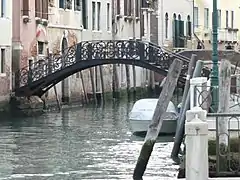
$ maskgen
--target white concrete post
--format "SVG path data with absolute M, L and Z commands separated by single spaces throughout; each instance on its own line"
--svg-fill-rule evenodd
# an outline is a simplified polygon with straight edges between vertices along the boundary
M 186 114 L 185 134 L 186 136 L 185 140 L 186 146 L 186 180 L 207 180 L 208 178 L 208 167 L 209 169 L 208 162 L 208 124 L 206 120 L 207 111 L 201 109 L 203 108 L 199 107 L 193 107 L 192 109 L 187 111 Z
M 197 77 L 195 78 L 190 79 L 190 109 L 191 109 L 196 106 L 198 106 L 199 107 L 203 100 L 202 95 L 202 94 L 200 95 L 201 91 L 202 93 L 204 89 L 204 85 L 206 89 L 207 83 L 207 78 L 205 77 Z

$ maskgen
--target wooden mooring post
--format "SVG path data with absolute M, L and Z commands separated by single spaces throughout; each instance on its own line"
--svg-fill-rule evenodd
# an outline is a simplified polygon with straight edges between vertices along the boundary
M 99 66 L 100 77 L 101 85 L 101 97 L 103 105 L 105 101 L 105 93 L 104 80 L 103 75 L 104 77 L 103 72 L 103 66 Z
M 142 177 L 145 171 L 155 143 L 161 129 L 162 124 L 163 120 L 163 114 L 165 113 L 169 103 L 173 95 L 173 93 L 177 84 L 178 79 L 181 72 L 182 67 L 183 63 L 181 60 L 175 59 L 171 65 L 169 69 L 165 84 L 164 85 L 161 93 L 160 94 L 158 102 L 155 110 L 154 113 L 151 124 L 149 126 L 147 134 L 145 138 L 145 141 L 142 147 L 136 166 L 134 170 L 133 177 L 134 180 L 140 180 L 144 179 Z
M 219 75 L 219 96 L 218 113 L 229 113 L 230 105 L 230 98 L 231 78 L 231 62 L 225 59 L 222 59 L 221 61 Z M 218 167 L 220 171 L 226 171 L 228 167 L 228 163 L 226 158 L 225 156 L 221 156 L 221 154 L 225 154 L 228 150 L 229 146 L 229 138 L 228 123 L 229 117 L 218 117 L 218 128 L 217 141 L 219 149 L 219 154 L 217 154 L 217 161 L 220 162 Z
M 117 66 L 116 64 L 113 64 L 113 71 L 112 84 L 112 88 L 113 98 L 115 99 L 119 99 L 120 95 L 119 80 Z
M 130 94 L 130 70 L 129 65 L 126 64 L 125 66 L 126 72 L 126 77 L 127 87 L 126 92 L 127 90 L 127 95 L 129 98 Z
M 49 73 L 52 73 L 52 56 L 50 55 L 49 48 L 47 48 L 47 54 L 49 63 L 48 61 L 48 66 L 49 70 L 48 68 Z M 61 111 L 61 107 L 62 109 L 61 105 L 57 91 L 56 85 L 54 85 L 53 89 L 54 87 L 54 91 L 57 104 L 58 110 Z
M 190 92 L 188 92 L 184 106 L 182 106 L 183 110 L 182 108 L 180 116 L 178 119 L 178 124 L 175 135 L 174 141 L 174 145 L 171 153 L 171 157 L 173 160 L 174 161 L 179 164 L 180 162 L 179 156 L 178 155 L 180 151 L 183 138 L 184 138 L 184 130 L 186 115 L 186 111 L 190 109 Z M 198 60 L 196 64 L 196 66 L 193 73 L 193 77 L 197 77 L 201 76 L 202 69 L 204 64 L 204 62 L 200 60 Z
M 132 65 L 133 77 L 133 95 L 135 98 L 136 94 L 136 70 L 135 65 Z
M 90 73 L 90 77 L 92 89 L 92 93 L 95 103 L 96 105 L 97 103 L 96 91 L 95 87 L 94 80 L 94 73 L 92 68 L 89 69 Z
M 82 84 L 83 91 L 84 95 L 85 103 L 88 104 L 89 100 L 88 102 L 88 98 L 85 85 L 82 71 L 80 71 L 80 76 Z

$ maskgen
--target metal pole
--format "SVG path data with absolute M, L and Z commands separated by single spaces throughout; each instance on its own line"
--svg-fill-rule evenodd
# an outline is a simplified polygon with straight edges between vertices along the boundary
M 193 25 L 193 35 L 195 32 L 195 22 L 194 21 L 195 17 L 194 12 L 195 0 L 193 0 L 192 7 L 193 15 L 192 13 L 193 21 L 192 19 Z
M 217 112 L 218 106 L 218 87 L 219 83 L 218 76 L 218 19 L 217 4 L 217 0 L 213 0 L 213 16 L 212 29 L 213 27 L 212 34 L 213 39 L 212 46 L 212 61 L 213 63 L 211 77 L 211 88 L 213 88 L 212 91 L 212 109 L 216 112 Z

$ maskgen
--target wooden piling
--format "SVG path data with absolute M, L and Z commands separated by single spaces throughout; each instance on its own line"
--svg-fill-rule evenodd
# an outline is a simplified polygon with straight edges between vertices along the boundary
M 196 64 L 197 60 L 197 56 L 194 54 L 193 53 L 191 59 L 189 63 L 187 77 L 186 75 L 186 80 L 185 84 L 184 91 L 181 104 L 181 110 L 180 114 L 181 114 L 185 105 L 185 104 L 189 90 L 190 84 L 190 80 L 192 77 Z
M 88 98 L 85 85 L 82 71 L 80 71 L 80 76 L 83 90 L 85 103 L 88 104 L 89 101 Z
M 94 75 L 93 68 L 91 68 L 89 69 L 90 73 L 90 77 L 92 89 L 92 94 L 95 104 L 97 104 L 97 99 L 95 86 L 94 81 Z
M 116 64 L 113 64 L 113 75 L 112 84 L 112 88 L 113 98 L 115 99 L 119 99 L 120 95 L 119 80 L 117 66 Z
M 136 70 L 135 65 L 132 65 L 133 77 L 133 96 L 136 96 Z
M 171 65 L 169 69 L 165 84 L 159 97 L 159 99 L 150 125 L 149 126 L 147 134 L 145 138 L 145 141 L 142 147 L 136 166 L 134 170 L 133 177 L 134 180 L 141 180 L 145 170 L 150 157 L 155 143 L 161 129 L 161 128 L 163 121 L 163 115 L 166 111 L 169 103 L 173 95 L 174 90 L 177 84 L 178 79 L 182 68 L 183 62 L 180 60 L 175 59 Z
M 48 62 L 49 60 L 48 65 L 48 69 L 49 73 L 52 73 L 52 58 L 49 51 L 49 48 L 47 48 L 47 52 Z M 54 87 L 54 92 L 57 104 L 58 110 L 61 111 L 61 105 L 58 95 L 56 85 L 52 86 Z
M 128 98 L 130 94 L 130 72 L 129 65 L 125 65 L 126 73 L 127 89 L 126 88 L 127 94 Z
M 180 163 L 180 160 L 178 155 L 181 149 L 181 147 L 180 149 L 184 136 L 184 128 L 186 116 L 186 111 L 190 109 L 190 92 L 188 92 L 185 104 L 184 104 L 182 112 L 180 115 L 180 116 L 178 119 L 178 124 L 175 135 L 174 141 L 174 145 L 172 150 L 171 155 L 172 160 L 176 162 L 176 163 Z M 198 60 L 196 64 L 196 66 L 193 73 L 193 77 L 197 77 L 201 76 L 202 69 L 204 64 L 204 62 L 200 60 Z
M 230 96 L 231 78 L 231 64 L 229 60 L 223 59 L 222 58 L 220 66 L 219 79 L 219 103 L 218 112 L 221 113 L 229 113 L 229 112 L 230 104 L 229 106 L 230 100 Z M 219 136 L 219 144 L 222 144 L 226 146 L 227 148 L 228 144 L 228 118 L 224 117 L 219 117 L 218 120 L 219 134 L 221 134 L 221 136 Z
M 57 104 L 59 112 L 60 110 L 61 112 L 61 105 L 58 95 L 56 86 L 54 86 L 54 91 Z
M 101 93 L 102 103 L 106 102 L 105 101 L 105 93 L 104 82 L 103 75 L 104 77 L 103 72 L 103 68 L 101 64 L 99 67 L 100 76 L 101 84 Z

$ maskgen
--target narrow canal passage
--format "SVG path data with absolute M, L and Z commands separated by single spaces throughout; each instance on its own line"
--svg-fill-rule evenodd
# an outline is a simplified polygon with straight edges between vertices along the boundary
M 100 179 L 104 180 L 125 179 L 127 180 L 132 179 L 132 175 L 144 138 L 133 136 L 127 119 L 127 113 L 131 110 L 133 103 L 123 103 L 117 105 L 107 105 L 103 108 L 96 108 L 90 107 L 86 108 L 74 108 L 70 110 L 64 110 L 60 113 L 48 113 L 36 118 L 21 118 L 15 119 L 1 117 L 0 128 L 0 179 L 54 180 L 71 180 Z M 170 180 L 176 175 L 178 166 L 172 165 L 172 161 L 169 157 L 173 143 L 159 142 L 156 145 L 143 179 L 160 180 Z

